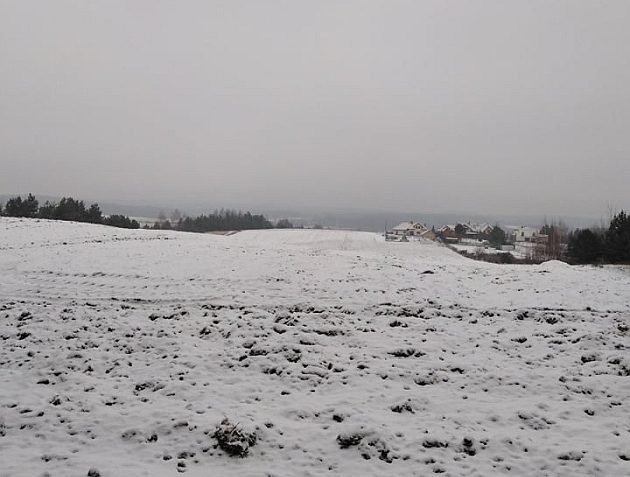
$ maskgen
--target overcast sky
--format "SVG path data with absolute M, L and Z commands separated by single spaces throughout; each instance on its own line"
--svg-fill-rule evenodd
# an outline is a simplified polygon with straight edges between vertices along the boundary
M 216 205 L 350 207 L 414 210 L 428 212 L 462 211 L 559 215 L 604 215 L 608 206 L 630 208 L 630 1 L 626 0 L 334 1 L 224 1 L 0 0 L 0 193 L 28 192 L 117 200 L 142 199 L 168 205 L 169 200 L 201 201 Z

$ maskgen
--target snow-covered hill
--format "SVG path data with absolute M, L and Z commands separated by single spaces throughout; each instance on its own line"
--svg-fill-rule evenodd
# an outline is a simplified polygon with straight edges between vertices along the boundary
M 535 266 L 502 266 L 468 260 L 431 242 L 390 243 L 371 233 L 317 230 L 278 230 L 243 232 L 229 236 L 153 231 L 132 231 L 82 224 L 1 218 L 0 223 L 0 476 L 63 475 L 135 476 L 188 475 L 423 475 L 442 472 L 452 475 L 630 475 L 630 272 L 621 268 L 570 267 L 557 261 Z M 231 457 L 215 445 L 214 430 L 225 417 L 258 437 L 246 458 Z

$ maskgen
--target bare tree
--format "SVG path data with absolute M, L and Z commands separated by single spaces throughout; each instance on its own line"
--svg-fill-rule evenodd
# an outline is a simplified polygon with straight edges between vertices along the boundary
M 568 229 L 565 223 L 560 220 L 557 222 L 553 219 L 550 225 L 545 219 L 545 223 L 540 230 L 540 243 L 543 249 L 540 253 L 544 259 L 561 259 L 565 253 L 568 236 Z
M 180 210 L 176 208 L 176 209 L 173 210 L 170 217 L 172 223 L 176 223 L 182 218 L 182 214 Z

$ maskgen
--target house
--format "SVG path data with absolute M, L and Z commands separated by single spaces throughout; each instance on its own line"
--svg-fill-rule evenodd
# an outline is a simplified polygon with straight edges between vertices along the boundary
M 412 220 L 407 222 L 403 222 L 393 228 L 392 231 L 395 235 L 416 236 L 426 230 L 426 228 L 423 224 L 419 223 L 414 223 Z
M 469 223 L 462 224 L 464 229 L 466 238 L 473 238 L 475 239 L 487 237 L 494 227 L 486 223 L 480 224 L 473 224 Z
M 392 233 L 395 235 L 413 235 L 414 231 L 413 224 L 413 222 L 403 222 L 398 225 L 394 227 L 393 226 Z
M 442 241 L 449 243 L 459 243 L 459 237 L 455 230 L 456 225 L 444 225 L 438 229 L 438 235 Z
M 444 225 L 438 229 L 438 233 L 444 238 L 457 238 L 457 234 L 455 231 L 455 225 Z
M 433 241 L 435 241 L 437 237 L 437 235 L 434 230 L 430 229 L 428 229 L 423 232 L 420 235 L 421 238 Z
M 539 239 L 539 230 L 535 228 L 526 226 L 521 226 L 516 228 L 511 231 L 512 239 L 513 242 L 537 242 Z
M 444 242 L 457 243 L 461 240 L 468 241 L 486 240 L 488 238 L 494 227 L 488 223 L 478 224 L 468 222 L 466 223 L 459 223 L 456 225 L 444 225 L 438 229 L 438 234 Z M 463 232 L 460 230 L 461 233 L 457 233 L 456 229 L 459 230 L 460 226 Z
M 424 238 L 430 240 L 435 240 L 436 236 L 435 232 L 429 228 L 424 224 L 411 221 L 403 222 L 396 226 L 392 230 L 392 234 L 400 236 L 409 237 L 415 237 Z
M 477 228 L 479 234 L 488 237 L 494 228 L 492 225 L 486 223 L 479 225 Z
M 464 223 L 466 224 L 462 224 L 464 231 L 464 238 L 471 239 L 476 239 L 479 235 L 476 224 Z

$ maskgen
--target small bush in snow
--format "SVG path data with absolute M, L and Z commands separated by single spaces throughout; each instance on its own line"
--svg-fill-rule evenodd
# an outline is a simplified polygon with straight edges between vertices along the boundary
M 245 431 L 236 424 L 231 423 L 226 417 L 216 429 L 212 436 L 216 439 L 220 448 L 231 456 L 243 457 L 247 456 L 250 447 L 256 444 L 257 438 L 255 433 L 250 433 Z

